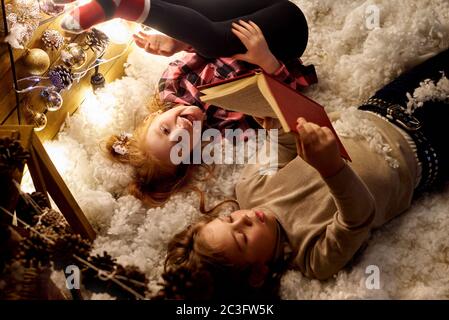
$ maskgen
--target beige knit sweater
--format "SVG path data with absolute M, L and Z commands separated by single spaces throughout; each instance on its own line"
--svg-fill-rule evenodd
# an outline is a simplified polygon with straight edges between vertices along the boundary
M 338 174 L 324 180 L 317 171 L 297 156 L 295 141 L 292 135 L 283 133 L 279 137 L 279 169 L 274 175 L 266 176 L 259 174 L 260 165 L 248 165 L 244 170 L 236 189 L 237 200 L 242 209 L 260 208 L 275 215 L 284 230 L 290 247 L 294 254 L 293 268 L 297 268 L 306 276 L 323 280 L 329 278 L 346 265 L 360 247 L 368 238 L 372 229 L 380 226 L 401 213 L 409 207 L 411 203 L 417 172 L 417 165 L 414 154 L 406 140 L 393 125 L 375 115 L 357 110 L 376 126 L 385 140 L 392 148 L 391 156 L 398 160 L 400 168 L 394 169 L 388 165 L 383 155 L 377 154 L 370 148 L 366 139 L 341 139 L 352 159 Z M 333 121 L 339 118 L 339 113 L 333 113 L 329 115 Z

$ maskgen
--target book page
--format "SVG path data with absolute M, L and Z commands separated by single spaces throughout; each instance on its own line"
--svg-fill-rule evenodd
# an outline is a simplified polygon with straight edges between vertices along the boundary
M 209 99 L 213 99 L 220 96 L 230 95 L 238 91 L 246 88 L 253 85 L 257 82 L 257 76 L 253 76 L 245 78 L 234 81 L 231 81 L 227 83 L 220 84 L 200 91 L 206 95 L 200 98 L 204 102 L 208 102 Z
M 236 91 L 229 87 L 226 88 L 228 93 L 222 91 L 222 86 L 216 87 L 216 93 L 201 98 L 202 101 L 210 104 L 215 105 L 227 110 L 235 111 L 261 118 L 268 117 L 278 118 L 275 113 L 267 101 L 261 93 L 256 83 L 252 80 L 252 84 Z M 207 89 L 205 92 L 209 91 L 211 89 Z
M 269 86 L 267 82 L 266 77 L 267 76 L 263 75 L 259 77 L 258 82 L 258 86 L 260 91 L 270 105 L 272 109 L 276 115 L 276 118 L 278 118 L 281 124 L 284 131 L 284 132 L 288 133 L 288 132 L 292 131 L 289 124 L 282 111 L 281 107 L 279 106 L 277 101 L 273 95 Z

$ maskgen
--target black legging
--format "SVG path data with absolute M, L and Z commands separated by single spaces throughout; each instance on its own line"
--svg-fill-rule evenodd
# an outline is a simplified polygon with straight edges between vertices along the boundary
M 150 14 L 144 24 L 156 29 L 172 37 L 191 45 L 200 54 L 209 58 L 216 58 L 226 56 L 231 56 L 238 53 L 244 53 L 246 49 L 239 39 L 231 32 L 232 22 L 240 20 L 252 20 L 261 28 L 272 52 L 279 59 L 285 62 L 298 58 L 303 54 L 308 42 L 308 28 L 306 19 L 301 10 L 294 4 L 287 0 L 152 0 Z
M 436 82 L 441 79 L 443 73 L 447 76 L 449 73 L 449 48 L 436 56 L 428 60 L 409 71 L 403 74 L 376 92 L 373 98 L 377 98 L 390 103 L 401 105 L 405 110 L 408 100 L 406 94 L 408 93 L 412 94 L 422 81 L 429 79 Z M 437 152 L 439 160 L 439 176 L 436 185 L 440 184 L 449 180 L 449 151 L 448 142 L 449 132 L 448 128 L 449 110 L 449 103 L 442 101 L 430 101 L 425 103 L 422 107 L 416 109 L 413 114 L 422 124 L 422 131 Z

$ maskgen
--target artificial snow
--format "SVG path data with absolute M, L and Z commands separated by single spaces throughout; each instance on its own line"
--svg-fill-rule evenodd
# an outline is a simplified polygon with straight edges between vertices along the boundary
M 114 163 L 102 154 L 101 145 L 109 135 L 130 132 L 144 117 L 162 71 L 171 59 L 150 55 L 135 47 L 126 64 L 126 76 L 108 85 L 95 96 L 90 95 L 55 140 L 44 145 L 88 218 L 99 234 L 94 246 L 96 252 L 107 251 L 123 265 L 137 265 L 150 279 L 150 289 L 157 290 L 169 239 L 200 215 L 198 211 L 199 203 L 197 195 L 192 193 L 178 193 L 162 208 L 147 209 L 138 200 L 127 193 L 126 187 L 130 180 L 132 171 L 125 165 Z M 338 0 L 296 1 L 308 18 L 311 40 L 302 60 L 316 65 L 320 83 L 306 93 L 327 107 L 328 112 L 357 106 L 402 72 L 416 64 L 427 54 L 440 51 L 449 46 L 449 2 L 445 0 L 382 0 L 370 1 Z M 357 262 L 340 272 L 332 280 L 321 282 L 305 278 L 298 272 L 288 271 L 282 279 L 281 294 L 284 299 L 414 299 L 449 298 L 449 190 L 443 193 L 429 196 L 415 203 L 411 209 L 373 234 L 368 247 Z M 202 189 L 207 190 L 208 207 L 231 196 L 242 165 L 216 166 L 214 177 L 203 183 Z M 366 289 L 366 268 L 371 265 L 377 266 L 380 271 L 380 289 Z M 367 7 L 375 4 L 379 10 L 380 26 L 371 30 L 366 27 Z M 109 295 L 93 295 L 93 299 L 109 299 Z

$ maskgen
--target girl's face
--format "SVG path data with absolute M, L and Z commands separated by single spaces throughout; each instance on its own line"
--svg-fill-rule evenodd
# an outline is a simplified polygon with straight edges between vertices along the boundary
M 200 133 L 194 135 L 194 128 L 201 129 L 197 126 L 194 126 L 194 122 L 202 122 L 204 118 L 204 114 L 202 110 L 195 106 L 179 106 L 168 110 L 163 113 L 156 116 L 148 127 L 146 139 L 146 143 L 152 155 L 159 159 L 161 161 L 166 164 L 173 164 L 170 158 L 170 153 L 173 146 L 177 144 L 181 131 L 184 131 L 184 135 L 188 135 L 189 139 L 189 151 L 191 152 L 195 145 L 199 143 L 201 131 Z M 194 141 L 194 137 L 197 137 L 196 141 Z
M 276 244 L 277 236 L 276 218 L 271 214 L 267 214 L 259 210 L 241 210 L 233 212 L 229 217 L 221 217 L 211 221 L 202 228 L 199 235 L 212 249 L 220 250 L 224 255 L 226 259 L 235 264 L 240 266 L 244 266 L 256 264 L 266 264 L 273 259 Z

